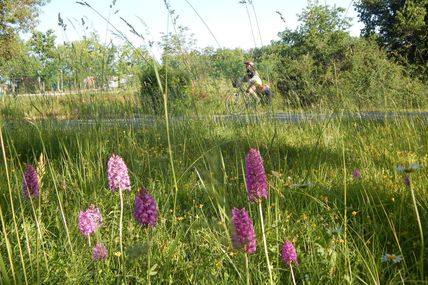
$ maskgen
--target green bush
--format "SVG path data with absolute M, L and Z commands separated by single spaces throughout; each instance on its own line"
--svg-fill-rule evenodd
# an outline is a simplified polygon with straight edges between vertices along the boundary
M 274 70 L 275 79 L 274 84 L 277 88 L 277 92 L 285 98 L 287 103 L 293 107 L 303 107 L 314 106 L 336 108 L 403 108 L 418 108 L 427 106 L 427 95 L 426 86 L 416 79 L 411 77 L 403 66 L 389 59 L 387 51 L 381 49 L 373 39 L 353 38 L 346 31 L 347 21 L 340 15 L 345 11 L 340 8 L 332 8 L 311 3 L 300 16 L 301 25 L 293 31 L 287 29 L 279 34 L 281 41 L 266 50 L 267 54 L 262 57 L 270 62 L 275 59 Z
M 345 52 L 345 56 L 338 72 L 338 88 L 350 104 L 357 106 L 361 108 L 368 105 L 373 106 L 381 106 L 387 108 L 396 107 L 411 108 L 420 107 L 426 104 L 427 92 L 422 83 L 417 80 L 410 77 L 406 72 L 404 67 L 388 59 L 386 52 L 378 47 L 374 41 L 370 40 L 359 39 L 349 46 Z
M 168 99 L 172 106 L 179 101 L 179 106 L 190 104 L 190 100 L 189 91 L 191 87 L 191 77 L 189 72 L 163 65 L 157 65 L 156 67 L 160 80 L 160 84 L 156 75 L 156 71 L 153 65 L 146 65 L 142 71 L 140 79 L 140 96 L 144 111 L 152 112 L 155 114 L 159 114 L 163 112 L 163 92 L 167 92 Z M 161 84 L 163 90 L 161 90 L 160 85 Z

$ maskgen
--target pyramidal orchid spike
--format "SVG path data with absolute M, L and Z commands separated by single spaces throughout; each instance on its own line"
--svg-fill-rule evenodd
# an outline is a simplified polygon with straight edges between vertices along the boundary
M 28 165 L 25 170 L 24 173 L 24 178 L 22 188 L 23 194 L 25 198 L 37 198 L 39 195 L 40 188 L 38 175 L 35 169 L 32 165 Z
M 101 243 L 97 243 L 95 247 L 93 248 L 92 255 L 94 260 L 99 261 L 104 261 L 107 259 L 108 255 L 108 251 L 106 247 L 102 244 Z
M 120 156 L 113 154 L 109 159 L 107 165 L 108 185 L 110 190 L 114 192 L 118 190 L 131 190 L 131 186 L 130 179 L 128 173 L 128 169 L 124 161 Z
M 134 206 L 134 216 L 138 223 L 144 225 L 154 227 L 157 223 L 157 214 L 158 216 L 157 206 L 156 202 L 153 196 L 143 187 L 142 187 L 136 196 Z
M 256 251 L 256 237 L 254 228 L 253 223 L 250 217 L 245 208 L 240 209 L 236 208 L 232 208 L 232 220 L 233 226 L 232 239 L 232 243 L 235 248 L 240 249 L 249 254 L 250 254 Z
M 89 237 L 91 234 L 95 233 L 98 228 L 102 226 L 102 216 L 100 210 L 94 205 L 92 203 L 88 209 L 84 211 L 80 211 L 78 219 L 78 226 L 79 230 L 85 237 Z
M 254 202 L 259 201 L 263 199 L 267 199 L 268 195 L 268 188 L 267 179 L 262 158 L 259 150 L 253 148 L 248 151 L 246 158 L 246 178 L 247 190 L 248 198 L 250 202 Z
M 297 254 L 294 246 L 292 242 L 288 240 L 286 240 L 283 244 L 282 249 L 282 253 L 281 258 L 282 256 L 282 260 L 285 264 L 289 265 L 293 262 L 297 264 L 298 264 Z

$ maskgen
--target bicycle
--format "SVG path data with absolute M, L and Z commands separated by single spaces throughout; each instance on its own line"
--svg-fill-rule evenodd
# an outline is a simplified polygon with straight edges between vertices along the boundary
M 269 95 L 267 95 L 263 92 L 257 92 L 257 97 L 253 96 L 246 91 L 242 83 L 240 84 L 236 82 L 232 81 L 232 85 L 236 90 L 232 93 L 227 95 L 225 99 L 226 110 L 230 114 L 237 114 L 251 111 L 251 109 L 256 109 L 258 104 L 267 105 L 271 105 L 271 96 L 269 88 Z

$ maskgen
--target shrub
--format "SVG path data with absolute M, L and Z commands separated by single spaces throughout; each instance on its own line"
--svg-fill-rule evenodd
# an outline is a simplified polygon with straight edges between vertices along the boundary
M 338 72 L 338 87 L 346 98 L 349 103 L 360 108 L 367 105 L 374 106 L 381 106 L 386 108 L 393 107 L 400 107 L 409 108 L 418 107 L 426 103 L 424 98 L 428 97 L 422 83 L 408 75 L 404 67 L 388 59 L 387 54 L 384 50 L 380 49 L 376 43 L 372 40 L 359 39 L 353 42 L 344 53 L 345 55 Z
M 191 86 L 191 82 L 190 73 L 177 68 L 173 68 L 165 65 L 157 65 L 156 67 L 159 75 L 160 83 L 164 92 L 166 88 L 169 101 L 173 104 L 178 101 L 182 104 L 190 101 L 189 91 Z M 163 112 L 163 95 L 158 82 L 155 69 L 153 65 L 146 65 L 142 71 L 140 79 L 140 96 L 144 111 L 151 111 L 155 114 L 159 114 Z
M 385 108 L 411 108 L 427 106 L 427 91 L 423 84 L 410 76 L 403 66 L 389 59 L 387 52 L 379 47 L 374 39 L 353 38 L 346 31 L 347 23 L 346 18 L 342 17 L 343 9 L 314 4 L 309 4 L 300 16 L 301 25 L 293 31 L 287 29 L 279 34 L 281 41 L 273 45 L 271 49 L 266 49 L 267 53 L 263 58 L 276 61 L 274 72 L 277 91 L 285 98 L 287 103 L 294 107 L 305 107 L 317 105 L 332 107 Z

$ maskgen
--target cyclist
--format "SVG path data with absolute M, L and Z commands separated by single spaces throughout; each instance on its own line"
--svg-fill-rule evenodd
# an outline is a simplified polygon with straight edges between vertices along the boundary
M 251 61 L 247 60 L 244 62 L 246 70 L 246 75 L 242 78 L 242 82 L 248 82 L 248 87 L 246 88 L 246 92 L 248 93 L 258 102 L 260 101 L 260 97 L 257 95 L 260 94 L 266 96 L 267 102 L 270 102 L 271 96 L 271 92 L 269 86 L 263 84 L 261 79 L 258 73 L 255 68 L 255 64 Z

